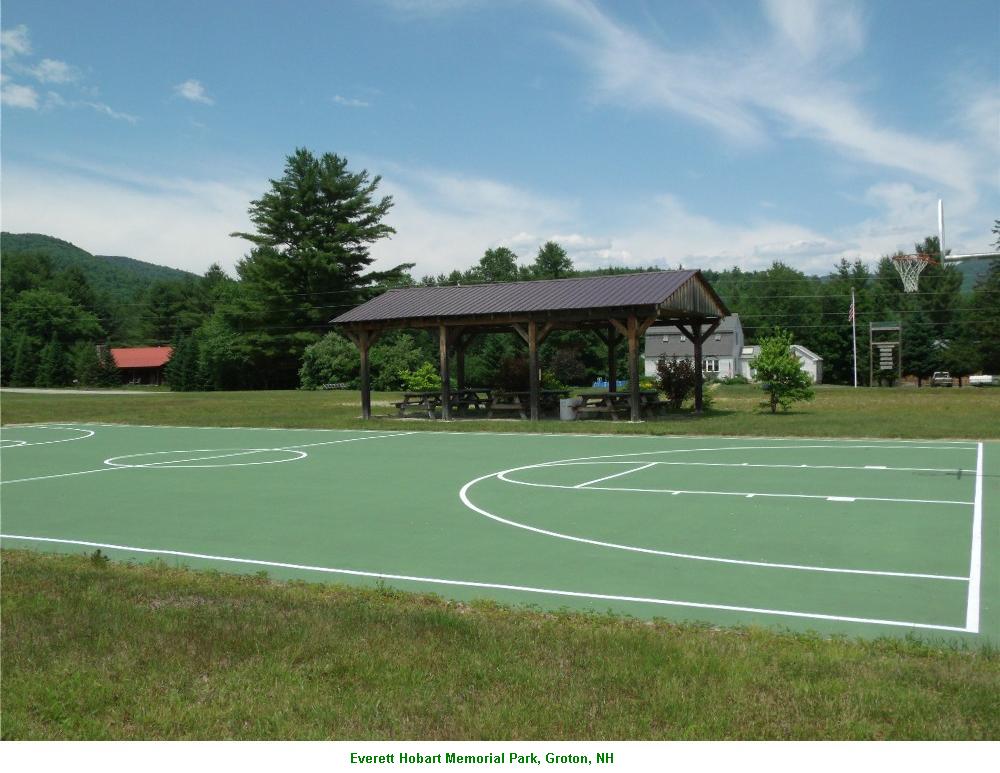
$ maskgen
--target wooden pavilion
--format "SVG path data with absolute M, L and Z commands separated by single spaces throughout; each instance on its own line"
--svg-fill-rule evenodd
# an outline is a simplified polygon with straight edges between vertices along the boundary
M 702 344 L 730 312 L 699 270 L 677 270 L 591 277 L 462 286 L 413 287 L 390 290 L 330 321 L 353 341 L 361 353 L 362 417 L 371 418 L 369 349 L 384 331 L 400 329 L 434 329 L 438 330 L 443 419 L 450 419 L 450 354 L 455 353 L 457 388 L 465 388 L 464 353 L 472 338 L 482 333 L 516 333 L 527 343 L 529 359 L 530 419 L 538 420 L 540 388 L 538 348 L 552 330 L 591 330 L 608 345 L 609 389 L 615 390 L 616 348 L 620 337 L 627 340 L 631 420 L 641 420 L 639 353 L 639 339 L 650 325 L 673 325 L 693 341 L 696 378 L 695 410 L 702 411 L 703 383 L 701 361 Z

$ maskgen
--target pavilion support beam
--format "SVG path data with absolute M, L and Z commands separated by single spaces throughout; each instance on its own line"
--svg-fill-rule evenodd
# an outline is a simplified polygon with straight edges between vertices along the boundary
M 610 392 L 617 392 L 617 332 L 614 326 L 609 326 L 607 334 L 607 359 L 608 381 L 608 388 Z
M 695 388 L 694 403 L 695 414 L 701 414 L 703 410 L 703 396 L 704 386 L 703 363 L 703 348 L 702 327 L 700 323 L 696 322 L 691 324 L 692 339 L 694 351 Z
M 456 346 L 455 350 L 456 360 L 456 381 L 457 389 L 461 391 L 465 389 L 465 344 L 460 342 Z
M 451 407 L 450 400 L 451 396 L 450 381 L 449 358 L 449 332 L 446 326 L 442 324 L 439 327 L 439 351 L 440 373 L 442 384 L 442 419 L 447 420 L 451 419 Z
M 629 353 L 629 380 L 631 415 L 631 421 L 636 422 L 641 421 L 640 389 L 639 381 L 638 352 L 639 325 L 635 315 L 628 315 L 627 333 Z
M 540 385 L 538 351 L 538 323 L 532 319 L 528 324 L 529 374 L 529 385 L 530 419 L 538 422 L 540 415 Z
M 722 322 L 722 318 L 720 318 L 703 330 L 701 321 L 692 321 L 687 327 L 679 323 L 675 325 L 680 331 L 691 339 L 694 350 L 695 392 L 695 413 L 700 415 L 703 411 L 704 378 L 703 373 L 703 343 L 712 335 Z
M 465 378 L 466 374 L 465 369 L 465 355 L 468 346 L 476 335 L 475 331 L 463 331 L 458 332 L 454 339 L 454 345 L 456 365 L 456 385 L 458 390 L 462 390 L 466 388 Z
M 372 343 L 370 331 L 362 330 L 352 337 L 359 350 L 360 356 L 360 384 L 362 407 L 362 418 L 368 421 L 371 417 L 371 401 L 370 378 L 369 350 Z

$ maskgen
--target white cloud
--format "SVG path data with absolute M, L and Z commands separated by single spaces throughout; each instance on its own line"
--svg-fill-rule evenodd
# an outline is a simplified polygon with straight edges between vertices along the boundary
M 39 106 L 39 94 L 31 87 L 17 84 L 9 82 L 5 77 L 0 85 L 0 103 L 8 107 L 37 110 Z
M 752 36 L 724 45 L 711 44 L 679 51 L 652 43 L 641 34 L 618 23 L 590 2 L 549 1 L 581 29 L 583 35 L 563 40 L 593 72 L 595 97 L 631 107 L 637 106 L 682 114 L 740 143 L 759 143 L 769 139 L 768 127 L 774 122 L 783 134 L 808 137 L 841 154 L 874 165 L 897 170 L 956 189 L 973 190 L 980 159 L 956 142 L 926 139 L 910 131 L 895 128 L 860 105 L 852 83 L 841 81 L 826 72 L 837 60 L 829 53 L 835 49 L 842 57 L 859 51 L 865 35 L 859 18 L 850 5 L 795 1 L 766 4 L 773 33 L 771 40 Z
M 122 120 L 134 125 L 139 121 L 138 117 L 127 113 L 116 111 L 108 105 L 102 102 L 94 102 L 84 101 L 86 102 L 73 103 L 74 107 L 77 104 L 91 108 L 97 112 L 117 120 Z
M 179 96 L 187 100 L 194 102 L 210 105 L 214 105 L 214 99 L 208 95 L 202 83 L 195 79 L 190 79 L 180 84 L 174 86 L 174 92 Z
M 369 102 L 363 100 L 344 97 L 340 95 L 335 95 L 332 99 L 333 102 L 341 106 L 357 108 L 366 108 L 370 106 Z
M 11 59 L 18 56 L 30 54 L 32 50 L 29 37 L 28 28 L 24 25 L 20 25 L 11 29 L 7 29 L 0 31 L 0 50 L 4 59 Z
M 62 61 L 45 58 L 35 66 L 28 68 L 28 72 L 42 83 L 55 83 L 59 84 L 72 82 L 80 79 L 80 73 L 76 68 Z
M 859 15 L 853 4 L 842 0 L 764 0 L 763 7 L 766 18 L 783 41 L 789 42 L 804 60 L 816 60 L 822 57 L 828 64 L 831 56 L 838 61 L 855 55 L 865 44 L 865 32 Z

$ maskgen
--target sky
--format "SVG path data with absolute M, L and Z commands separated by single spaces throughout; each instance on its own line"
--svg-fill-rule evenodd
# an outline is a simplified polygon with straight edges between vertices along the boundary
M 937 200 L 945 200 L 946 245 L 956 253 L 990 251 L 1000 207 L 1000 1 L 884 0 L 684 0 L 524 0 L 268 0 L 5 0 L 2 21 L 1 185 L 3 230 L 55 235 L 96 254 L 122 255 L 202 273 L 215 261 L 231 272 L 249 246 L 229 233 L 251 229 L 246 210 L 282 172 L 285 160 L 297 147 L 344 156 L 351 168 L 382 176 L 378 191 L 395 201 L 386 221 L 397 234 L 372 246 L 377 269 L 412 261 L 416 277 L 470 267 L 489 247 L 508 246 L 527 264 L 547 239 L 563 244 L 578 267 L 643 266 L 759 270 L 778 260 L 809 273 L 828 273 L 841 258 L 873 261 L 937 233 Z

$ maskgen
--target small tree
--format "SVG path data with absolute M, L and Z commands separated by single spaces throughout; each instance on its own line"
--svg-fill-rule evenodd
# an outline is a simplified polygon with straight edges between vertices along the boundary
M 811 400 L 814 396 L 809 376 L 802 370 L 800 362 L 791 351 L 792 337 L 790 333 L 777 330 L 774 335 L 763 339 L 760 344 L 760 353 L 750 364 L 756 371 L 757 378 L 768 398 L 761 406 L 769 406 L 773 415 L 779 406 L 786 412 L 793 402 L 800 400 Z
M 98 361 L 98 385 L 107 387 L 120 386 L 122 382 L 122 375 L 112 354 L 110 344 L 108 343 L 99 348 Z
M 674 358 L 667 360 L 665 355 L 661 355 L 657 363 L 657 371 L 661 388 L 667 398 L 667 402 L 671 410 L 676 410 L 680 408 L 685 400 L 693 394 L 697 377 L 691 360 Z

